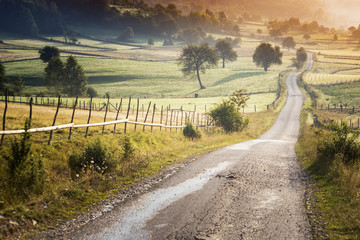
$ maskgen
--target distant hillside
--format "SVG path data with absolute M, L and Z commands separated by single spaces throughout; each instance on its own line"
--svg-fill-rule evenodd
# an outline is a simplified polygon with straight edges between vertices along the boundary
M 174 3 L 182 7 L 183 10 L 204 10 L 207 8 L 217 11 L 225 11 L 229 15 L 239 15 L 244 13 L 253 14 L 259 14 L 266 18 L 273 19 L 279 19 L 293 17 L 298 17 L 313 20 L 317 13 L 321 7 L 319 0 L 200 0 L 196 1 L 188 0 L 145 0 L 144 2 L 154 6 L 157 2 L 166 5 L 170 3 Z

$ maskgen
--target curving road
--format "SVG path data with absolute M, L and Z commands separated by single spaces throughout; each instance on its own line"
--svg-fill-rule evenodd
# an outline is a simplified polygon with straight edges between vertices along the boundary
M 300 112 L 304 101 L 304 97 L 296 83 L 297 74 L 290 74 L 287 79 L 288 93 L 286 105 L 281 112 L 272 128 L 258 139 L 245 142 L 221 149 L 205 156 L 195 161 L 169 177 L 154 190 L 116 207 L 95 221 L 91 221 L 82 228 L 63 237 L 65 239 L 228 239 L 311 239 L 311 231 L 306 212 L 304 200 L 305 188 L 303 184 L 305 177 L 297 162 L 295 150 L 300 124 Z M 307 69 L 311 69 L 312 63 L 312 58 L 310 54 Z

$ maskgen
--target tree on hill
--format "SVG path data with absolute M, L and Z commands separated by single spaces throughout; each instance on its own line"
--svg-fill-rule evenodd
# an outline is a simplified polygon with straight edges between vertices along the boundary
M 225 62 L 228 61 L 234 61 L 236 60 L 238 55 L 237 54 L 233 49 L 233 48 L 229 42 L 224 40 L 220 40 L 222 41 L 217 42 L 215 46 L 216 51 L 217 51 L 219 56 L 222 60 L 223 64 L 223 68 L 225 68 Z
M 39 50 L 40 58 L 44 63 L 45 63 L 49 62 L 52 57 L 58 57 L 60 56 L 60 52 L 58 48 L 56 47 L 50 46 L 46 46 Z
M 65 62 L 64 73 L 64 81 L 65 85 L 64 89 L 66 93 L 70 96 L 82 96 L 86 94 L 87 88 L 87 77 L 81 65 L 79 65 L 75 57 L 71 56 L 69 56 L 66 63 Z
M 201 89 L 205 88 L 202 83 L 200 77 L 200 71 L 204 73 L 206 68 L 211 67 L 217 65 L 218 61 L 218 57 L 216 51 L 212 48 L 206 43 L 199 46 L 193 45 L 189 45 L 183 49 L 181 55 L 178 60 L 178 64 L 182 67 L 182 72 L 186 75 L 190 75 L 196 72 L 198 81 Z
M 1 61 L 0 62 L 0 93 L 4 93 L 5 91 L 5 87 L 6 89 L 5 84 L 7 83 L 7 79 L 5 73 L 5 67 Z
M 253 62 L 256 63 L 257 66 L 265 68 L 264 69 L 264 71 L 267 71 L 270 66 L 274 64 L 279 65 L 283 64 L 282 63 L 282 58 L 283 54 L 280 50 L 279 46 L 275 46 L 274 49 L 270 43 L 261 43 L 256 49 L 252 57 L 253 58 Z
M 287 37 L 283 40 L 282 45 L 285 48 L 289 48 L 287 49 L 294 48 L 296 46 L 296 42 L 294 41 L 293 37 L 289 36 Z

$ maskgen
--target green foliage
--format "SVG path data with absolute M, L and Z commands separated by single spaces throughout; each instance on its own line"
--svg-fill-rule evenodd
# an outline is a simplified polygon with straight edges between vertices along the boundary
M 87 172 L 88 170 L 93 171 L 104 174 L 105 173 L 110 172 L 114 169 L 116 165 L 114 160 L 113 160 L 111 155 L 106 148 L 98 138 L 96 141 L 92 143 L 87 146 L 84 152 L 80 153 L 76 153 L 69 156 L 68 161 L 68 165 L 71 171 L 73 176 L 82 172 Z
M 56 47 L 50 46 L 46 46 L 39 50 L 40 58 L 44 63 L 48 63 L 51 59 L 53 57 L 60 57 L 60 52 L 58 48 Z
M 328 164 L 335 160 L 335 159 L 339 160 L 345 164 L 353 164 L 358 162 L 360 154 L 360 145 L 358 141 L 359 136 L 360 132 L 351 130 L 347 124 L 342 122 L 340 125 L 335 122 L 330 122 L 326 127 L 330 132 L 329 136 L 327 136 L 321 140 L 318 144 L 317 149 L 317 161 L 323 163 Z
M 70 96 L 81 96 L 85 95 L 87 88 L 87 77 L 82 67 L 77 61 L 75 57 L 71 56 L 69 56 L 65 65 L 64 70 L 64 83 L 65 81 L 64 91 Z
M 98 94 L 96 90 L 92 87 L 89 86 L 87 89 L 87 95 L 91 97 L 96 97 Z
M 192 121 L 188 121 L 186 122 L 186 126 L 183 130 L 183 134 L 185 137 L 193 140 L 195 138 L 197 139 L 202 137 L 201 132 L 197 129 L 199 128 L 195 128 L 191 122 Z
M 248 119 L 244 120 L 240 113 L 239 112 L 236 105 L 231 101 L 229 100 L 223 100 L 223 102 L 212 109 L 211 109 L 209 114 L 212 118 L 215 121 L 216 125 L 221 127 L 228 133 L 241 131 L 243 129 L 248 125 Z
M 148 45 L 150 46 L 154 46 L 154 39 L 150 38 L 148 40 Z
M 134 156 L 135 152 L 135 148 L 130 137 L 126 135 L 124 139 L 124 141 L 122 147 L 123 152 L 122 159 L 126 161 L 130 161 Z
M 134 31 L 132 27 L 127 27 L 126 30 L 123 31 L 117 39 L 120 41 L 128 42 L 132 42 L 132 41 L 134 37 Z
M 14 79 L 13 86 L 13 90 L 14 94 L 15 94 L 19 96 L 21 96 L 25 87 L 24 85 L 24 81 L 20 75 L 16 75 Z
M 60 58 L 61 57 L 52 57 L 48 63 L 47 67 L 45 69 L 45 84 L 48 88 L 53 90 L 57 95 L 59 95 L 64 84 L 64 66 Z
M 306 50 L 302 47 L 301 47 L 297 50 L 296 55 L 296 60 L 300 62 L 305 62 L 307 59 L 307 54 Z
M 256 49 L 252 57 L 253 58 L 253 62 L 256 63 L 257 66 L 265 68 L 264 69 L 264 71 L 267 71 L 270 66 L 274 64 L 281 65 L 282 63 L 282 58 L 283 54 L 280 50 L 279 46 L 275 46 L 274 49 L 270 43 L 261 43 Z
M 215 46 L 216 50 L 218 53 L 223 62 L 223 68 L 225 68 L 225 62 L 228 61 L 234 61 L 236 60 L 238 56 L 236 52 L 233 49 L 230 42 L 229 42 L 225 40 L 220 40 L 222 41 L 217 42 Z
M 7 79 L 5 73 L 5 68 L 4 64 L 0 61 L 0 93 L 3 93 L 5 90 L 5 84 L 7 83 Z
M 199 84 L 201 89 L 204 89 L 200 77 L 200 71 L 205 72 L 205 68 L 217 65 L 218 57 L 216 51 L 212 48 L 206 43 L 199 46 L 193 45 L 189 45 L 182 50 L 182 53 L 178 60 L 178 64 L 182 66 L 182 72 L 186 75 L 191 75 L 196 71 Z
M 285 48 L 294 48 L 296 45 L 296 43 L 293 37 L 289 36 L 287 37 L 283 40 L 282 45 Z
M 246 90 L 242 89 L 241 89 L 233 92 L 233 95 L 229 97 L 229 100 L 233 103 L 234 103 L 238 110 L 239 112 L 240 110 L 240 109 L 247 106 L 246 102 L 250 99 L 250 95 L 248 94 L 246 94 Z
M 26 120 L 25 125 L 25 132 L 22 137 L 20 141 L 14 140 L 11 143 L 11 152 L 10 156 L 5 157 L 8 166 L 7 171 L 9 178 L 8 186 L 11 192 L 13 192 L 16 196 L 28 198 L 31 193 L 39 194 L 42 193 L 44 184 L 44 173 L 43 164 L 41 159 L 35 160 L 33 155 L 31 153 L 31 134 L 27 131 L 30 127 L 30 120 Z

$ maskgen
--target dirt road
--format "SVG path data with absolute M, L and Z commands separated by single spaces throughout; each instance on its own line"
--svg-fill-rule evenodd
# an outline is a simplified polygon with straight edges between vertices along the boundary
M 295 147 L 300 125 L 300 113 L 304 98 L 296 83 L 297 74 L 292 74 L 287 78 L 288 94 L 286 104 L 272 128 L 265 134 L 258 139 L 234 145 L 211 153 L 186 166 L 160 183 L 156 189 L 141 195 L 130 201 L 120 204 L 116 207 L 110 205 L 108 212 L 87 223 L 81 228 L 57 238 L 70 239 L 227 239 L 311 239 L 310 227 L 304 204 L 304 198 L 305 188 L 303 184 L 305 177 L 296 160 Z M 308 70 L 312 65 L 312 60 L 310 55 Z

